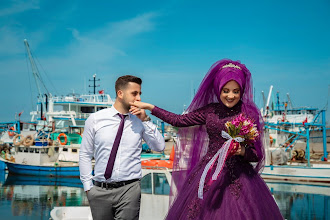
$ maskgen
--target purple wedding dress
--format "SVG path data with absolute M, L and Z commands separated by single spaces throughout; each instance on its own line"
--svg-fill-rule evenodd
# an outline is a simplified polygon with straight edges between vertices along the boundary
M 218 219 L 227 219 L 231 220 L 242 219 L 246 220 L 283 219 L 279 209 L 266 184 L 257 172 L 253 168 L 251 162 L 257 162 L 258 158 L 257 154 L 253 146 L 246 146 L 245 157 L 236 155 L 227 159 L 223 169 L 216 181 L 210 182 L 211 177 L 215 170 L 216 164 L 210 169 L 206 177 L 203 192 L 203 199 L 198 198 L 198 190 L 200 179 L 206 165 L 223 144 L 226 140 L 221 135 L 221 131 L 225 130 L 225 123 L 241 113 L 242 102 L 240 102 L 232 108 L 228 108 L 221 103 L 213 103 L 184 115 L 178 115 L 156 107 L 152 111 L 153 115 L 176 127 L 185 127 L 197 125 L 205 125 L 209 141 L 207 151 L 201 158 L 197 164 L 188 171 L 184 178 L 179 179 L 175 179 L 175 175 L 180 176 L 180 170 L 174 171 L 173 174 L 174 181 L 171 183 L 181 185 L 178 189 L 177 193 L 173 200 L 166 218 L 170 220 L 185 219 L 205 219 L 209 220 Z

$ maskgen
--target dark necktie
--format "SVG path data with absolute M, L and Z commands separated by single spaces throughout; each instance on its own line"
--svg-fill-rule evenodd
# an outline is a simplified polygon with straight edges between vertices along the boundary
M 124 126 L 124 122 L 125 118 L 127 115 L 123 115 L 118 113 L 121 119 L 117 133 L 116 137 L 115 138 L 114 142 L 110 155 L 107 165 L 106 170 L 104 175 L 106 180 L 110 178 L 111 177 L 114 164 L 116 157 L 116 156 L 121 138 L 123 131 Z

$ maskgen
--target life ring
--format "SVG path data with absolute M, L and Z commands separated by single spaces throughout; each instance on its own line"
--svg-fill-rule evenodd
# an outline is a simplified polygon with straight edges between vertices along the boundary
M 14 138 L 13 139 L 13 143 L 15 146 L 19 146 L 23 143 L 24 137 L 22 134 L 16 134 Z M 20 137 L 20 141 L 16 140 Z
M 67 143 L 67 135 L 64 133 L 60 133 L 57 138 L 58 142 L 62 145 L 66 145 Z M 64 137 L 65 141 L 64 139 L 64 142 L 61 142 L 61 141 L 60 137 Z
M 15 129 L 14 127 L 10 127 L 8 133 L 9 136 L 14 136 L 15 132 L 14 133 Z M 10 132 L 10 130 L 11 130 L 11 131 Z
M 27 147 L 31 146 L 33 144 L 34 140 L 33 136 L 32 135 L 28 135 L 24 138 L 23 143 L 23 145 Z

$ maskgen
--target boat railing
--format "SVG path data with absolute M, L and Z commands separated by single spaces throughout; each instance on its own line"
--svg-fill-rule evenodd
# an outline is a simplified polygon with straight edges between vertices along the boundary
M 89 95 L 73 96 L 56 96 L 52 97 L 53 102 L 56 103 L 70 102 L 71 103 L 73 102 L 78 103 L 82 103 L 109 104 L 113 104 L 113 102 L 109 94 L 94 94 L 93 95 Z

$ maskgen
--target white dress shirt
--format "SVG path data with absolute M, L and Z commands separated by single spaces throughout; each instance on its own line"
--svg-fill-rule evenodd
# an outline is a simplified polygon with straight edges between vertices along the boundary
M 90 115 L 86 121 L 79 156 L 80 178 L 86 191 L 93 187 L 92 179 L 101 182 L 115 182 L 142 178 L 141 163 L 142 137 L 151 149 L 157 151 L 162 151 L 165 147 L 165 142 L 163 137 L 154 124 L 151 121 L 143 122 L 136 116 L 129 113 L 125 119 L 123 132 L 116 157 L 111 178 L 107 180 L 105 179 L 104 175 L 112 148 L 114 140 L 116 136 L 121 119 L 118 113 L 119 113 L 113 106 L 110 108 L 101 110 Z M 94 178 L 92 175 L 92 160 L 93 156 L 95 160 L 94 173 Z

